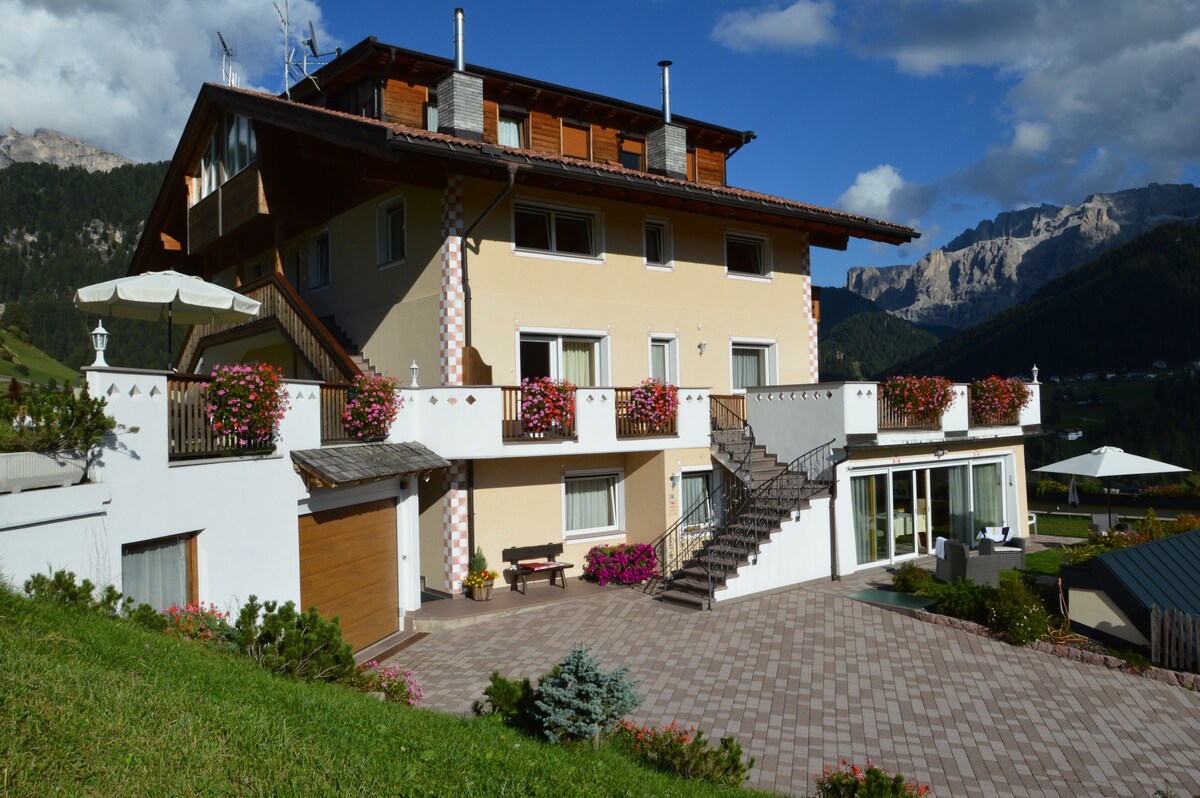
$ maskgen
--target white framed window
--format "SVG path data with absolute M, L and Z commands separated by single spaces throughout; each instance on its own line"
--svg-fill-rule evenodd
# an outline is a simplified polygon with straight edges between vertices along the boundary
M 624 472 L 619 469 L 600 469 L 594 470 L 565 472 L 562 479 L 563 489 L 563 520 L 564 540 L 574 540 L 622 535 L 624 528 Z
M 598 239 L 599 215 L 596 211 L 519 202 L 514 204 L 513 225 L 513 246 L 517 252 L 544 253 L 562 256 L 593 259 L 599 257 L 600 249 Z
M 225 119 L 225 178 L 229 179 L 256 160 L 256 139 L 251 120 L 245 116 L 227 113 Z
M 377 207 L 377 252 L 378 264 L 380 268 L 398 265 L 406 259 L 406 206 L 404 197 L 390 199 Z
M 329 286 L 331 277 L 330 239 L 328 230 L 313 236 L 309 241 L 308 252 L 308 286 L 310 290 L 321 289 Z
M 122 545 L 121 559 L 122 565 L 122 593 L 133 598 L 136 604 L 146 603 L 158 611 L 174 605 L 185 607 L 194 597 L 195 534 L 187 534 Z
M 674 385 L 679 385 L 678 367 L 677 340 L 674 336 L 661 335 L 654 335 L 650 337 L 649 348 L 649 377 Z
M 679 505 L 680 517 L 685 531 L 699 531 L 707 527 L 714 519 L 713 495 L 716 485 L 713 468 L 681 470 L 679 488 L 680 494 Z
M 579 387 L 594 387 L 604 383 L 608 373 L 608 339 L 605 335 L 541 331 L 520 331 L 518 345 L 518 373 L 521 379 L 547 377 L 566 380 Z
M 749 387 L 775 384 L 774 342 L 750 341 L 734 341 L 731 345 L 731 390 L 736 393 L 743 393 Z
M 217 123 L 195 173 L 191 201 L 193 205 L 214 192 L 222 184 L 257 160 L 257 143 L 253 124 L 249 117 L 227 112 Z
M 670 270 L 673 266 L 673 245 L 671 224 L 667 221 L 659 219 L 645 219 L 644 224 L 643 240 L 644 252 L 644 263 L 647 267 Z
M 767 277 L 772 272 L 770 240 L 766 237 L 743 233 L 727 232 L 725 238 L 725 260 L 727 274 L 736 276 Z

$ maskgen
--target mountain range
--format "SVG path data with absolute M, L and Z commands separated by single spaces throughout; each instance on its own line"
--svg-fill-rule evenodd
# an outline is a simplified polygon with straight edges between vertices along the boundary
M 942 248 L 928 253 L 915 264 L 883 267 L 854 267 L 848 271 L 846 287 L 899 317 L 914 322 L 966 329 L 1027 299 L 1049 281 L 1163 223 L 1200 219 L 1200 190 L 1193 186 L 1152 184 L 1146 187 L 1088 196 L 1080 205 L 1046 205 L 1003 213 L 963 233 Z
M 0 135 L 0 170 L 14 163 L 36 163 L 67 167 L 78 166 L 90 172 L 108 172 L 117 167 L 136 163 L 132 160 L 99 148 L 60 132 L 42 128 L 36 129 L 32 135 L 25 135 L 10 127 L 5 135 Z

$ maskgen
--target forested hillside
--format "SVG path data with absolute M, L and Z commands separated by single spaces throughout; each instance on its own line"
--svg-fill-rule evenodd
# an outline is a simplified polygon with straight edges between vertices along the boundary
M 1200 358 L 1196 308 L 1200 306 L 1200 224 L 1192 221 L 1166 224 L 1046 284 L 1029 301 L 1012 308 L 914 358 L 889 369 L 890 373 L 941 374 L 961 381 L 990 374 L 1026 374 L 1035 363 L 1044 377 L 1102 370 L 1144 369 L 1159 358 L 1175 366 Z
M 889 314 L 874 303 L 846 289 L 823 287 L 821 291 L 821 317 L 819 332 L 820 380 L 828 381 L 871 379 L 897 362 L 908 359 L 936 345 L 940 339 L 935 335 L 919 328 L 909 322 Z
M 166 163 L 123 166 L 106 173 L 41 164 L 15 163 L 0 171 L 0 301 L 7 305 L 6 315 L 28 316 L 30 343 L 74 369 L 91 362 L 93 356 L 86 336 L 98 319 L 75 310 L 71 300 L 77 287 L 125 275 L 143 223 L 165 174 Z M 165 363 L 165 325 L 105 319 L 104 324 L 112 333 L 108 362 L 124 366 L 161 368 Z

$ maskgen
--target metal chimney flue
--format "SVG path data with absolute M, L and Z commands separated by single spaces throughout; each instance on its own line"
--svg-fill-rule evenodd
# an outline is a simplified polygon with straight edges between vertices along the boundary
M 669 60 L 665 60 L 658 62 L 661 73 L 663 118 L 665 123 L 670 124 L 672 121 L 670 99 L 670 67 L 673 62 Z
M 461 72 L 465 71 L 464 40 L 464 21 L 465 13 L 462 7 L 454 9 L 454 33 L 455 71 Z

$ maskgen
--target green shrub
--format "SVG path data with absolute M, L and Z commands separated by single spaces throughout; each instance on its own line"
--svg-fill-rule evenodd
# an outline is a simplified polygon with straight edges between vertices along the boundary
M 909 785 L 901 775 L 892 776 L 876 766 L 868 758 L 865 769 L 842 760 L 837 770 L 827 766 L 823 775 L 816 780 L 818 798 L 916 798 L 930 794 L 930 788 L 925 785 Z
M 741 787 L 756 760 L 752 757 L 743 762 L 742 746 L 732 737 L 723 737 L 717 748 L 712 748 L 710 742 L 704 739 L 703 732 L 694 727 L 684 730 L 675 723 L 660 728 L 640 727 L 626 721 L 618 725 L 610 738 L 635 758 L 662 770 L 674 773 L 684 778 L 702 780 L 729 787 Z
M 42 574 L 35 574 L 23 583 L 24 592 L 34 600 L 70 606 L 86 611 L 109 617 L 117 617 L 122 609 L 122 594 L 110 585 L 106 585 L 98 597 L 92 596 L 96 586 L 89 580 L 85 579 L 77 584 L 74 572 L 60 570 L 49 576 Z
M 893 588 L 899 592 L 921 595 L 927 595 L 932 586 L 935 582 L 935 578 L 932 572 L 922 568 L 912 562 L 905 562 L 896 568 L 893 577 Z
M 983 624 L 987 622 L 987 606 L 993 600 L 996 590 L 986 585 L 978 585 L 964 578 L 960 578 L 952 584 L 935 584 L 928 594 L 937 600 L 933 610 L 938 613 Z
M 598 745 L 600 736 L 614 728 L 625 715 L 641 704 L 642 700 L 627 677 L 629 667 L 620 667 L 606 673 L 582 645 L 572 648 L 557 670 L 540 680 L 534 695 L 534 717 L 545 737 L 553 743 L 575 740 L 591 740 Z
M 9 394 L 0 398 L 0 452 L 87 452 L 101 443 L 105 435 L 117 429 L 116 421 L 104 412 L 106 402 L 103 397 L 91 398 L 85 388 L 78 396 L 72 389 L 61 390 L 44 387 L 22 388 L 14 397 L 10 388 Z M 24 364 L 18 364 L 17 371 L 21 370 Z
M 1048 614 L 1042 600 L 1023 580 L 1017 579 L 1004 580 L 989 604 L 987 611 L 987 625 L 994 631 L 1005 635 L 1012 644 L 1024 645 L 1042 637 L 1047 632 Z
M 1050 493 L 1067 493 L 1069 489 L 1067 485 L 1053 479 L 1046 478 L 1038 481 L 1036 489 L 1036 495 L 1041 496 Z
M 350 644 L 344 643 L 337 617 L 330 620 L 322 618 L 314 607 L 305 612 L 299 612 L 291 600 L 280 607 L 274 600 L 259 604 L 253 593 L 241 610 L 235 626 L 235 639 L 240 649 L 263 667 L 273 672 L 292 675 L 309 680 L 335 681 L 345 679 L 354 672 L 354 663 Z
M 510 725 L 520 727 L 527 726 L 534 715 L 534 698 L 535 690 L 529 678 L 524 678 L 518 681 L 504 678 L 498 670 L 493 670 L 489 677 L 489 686 L 483 690 L 484 699 L 475 702 L 472 707 L 476 715 L 497 715 Z
M 130 607 L 125 611 L 125 616 L 129 621 L 152 631 L 165 632 L 167 628 L 167 619 L 164 613 L 156 610 L 148 604 L 142 603 L 135 607 Z

